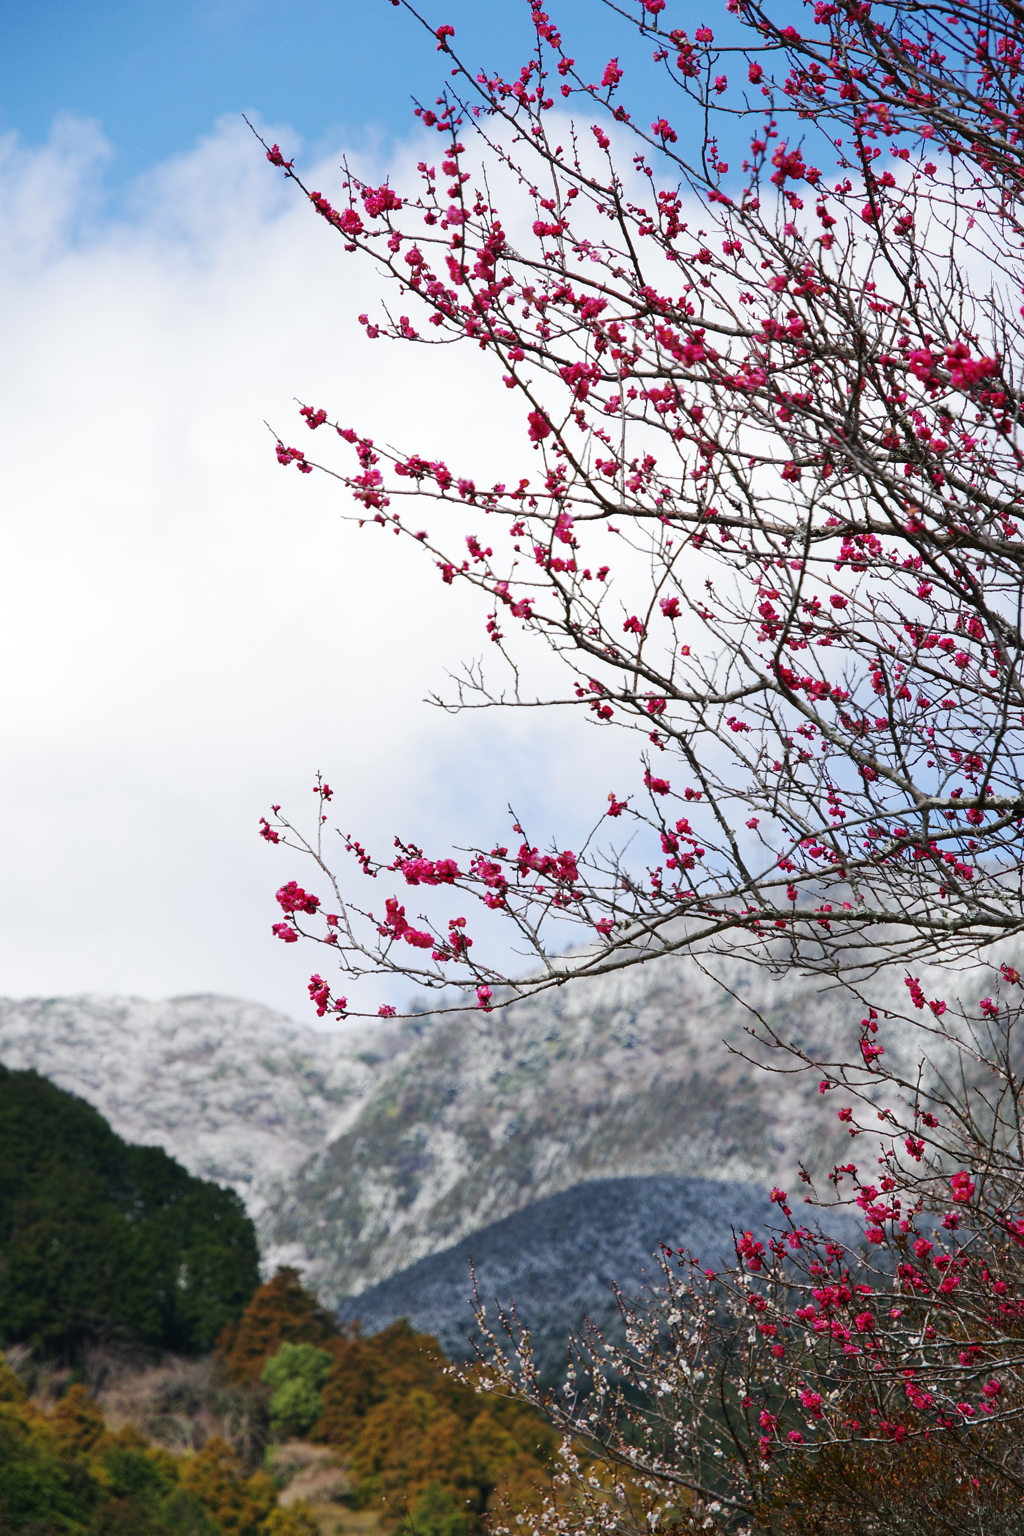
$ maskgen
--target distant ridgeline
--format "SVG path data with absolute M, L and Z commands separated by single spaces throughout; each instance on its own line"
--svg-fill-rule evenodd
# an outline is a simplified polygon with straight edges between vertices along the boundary
M 12 1071 L 0 1065 L 0 1347 L 16 1342 L 69 1356 L 87 1339 L 125 1338 L 180 1352 L 207 1351 L 226 1324 L 239 1315 L 260 1282 L 255 1229 L 236 1194 L 191 1175 L 160 1148 L 128 1145 L 93 1107 L 32 1071 Z

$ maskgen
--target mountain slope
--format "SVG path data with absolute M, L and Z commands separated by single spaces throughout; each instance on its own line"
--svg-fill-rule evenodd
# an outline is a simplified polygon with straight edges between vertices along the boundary
M 85 1339 L 120 1335 L 177 1350 L 208 1350 L 226 1322 L 240 1313 L 259 1281 L 256 1233 L 236 1194 L 194 1177 L 160 1148 L 126 1144 L 93 1107 L 34 1072 L 0 1068 L 0 1343 L 20 1342 L 68 1355 Z
M 766 1058 L 748 1031 L 753 1020 L 825 1060 L 855 1057 L 863 1006 L 794 969 L 780 978 L 721 956 L 719 981 L 691 957 L 655 960 L 601 979 L 577 981 L 487 1015 L 476 1009 L 322 1034 L 251 1003 L 212 997 L 181 998 L 162 1003 L 96 997 L 0 1003 L 0 1062 L 34 1068 L 95 1105 L 122 1136 L 163 1147 L 192 1172 L 230 1185 L 241 1194 L 257 1224 L 265 1265 L 296 1263 L 329 1304 L 354 1295 L 528 1206 L 581 1185 L 608 1179 L 704 1179 L 764 1188 L 777 1181 L 791 1188 L 800 1161 L 818 1175 L 845 1158 L 848 1141 L 830 1096 L 817 1094 L 815 1075 L 778 1056 L 779 1073 L 766 1072 L 747 1057 Z M 872 983 L 873 994 L 902 1009 L 906 998 L 902 972 Z M 911 1059 L 916 1044 L 887 1032 L 887 1060 Z
M 479 1297 L 493 1327 L 498 1311 L 514 1299 L 518 1319 L 529 1326 L 536 1359 L 544 1372 L 556 1373 L 564 1365 L 567 1333 L 588 1318 L 607 1334 L 617 1335 L 619 1318 L 612 1286 L 616 1283 L 626 1295 L 635 1295 L 645 1282 L 660 1283 L 656 1254 L 661 1243 L 684 1248 L 712 1267 L 733 1257 L 732 1231 L 759 1230 L 771 1210 L 764 1191 L 748 1185 L 697 1178 L 650 1177 L 595 1180 L 543 1199 L 472 1234 L 443 1251 L 427 1257 L 339 1305 L 342 1320 L 358 1320 L 365 1331 L 375 1332 L 403 1316 L 416 1328 L 436 1336 L 450 1357 L 466 1357 L 476 1329 L 472 1312 L 471 1260 Z M 832 1214 L 832 1226 L 855 1238 L 856 1221 Z
M 732 972 L 730 995 L 690 961 L 655 962 L 609 978 L 573 984 L 488 1015 L 470 1011 L 435 1018 L 413 1049 L 390 1063 L 348 1126 L 281 1186 L 261 1220 L 264 1240 L 301 1260 L 327 1300 L 351 1294 L 538 1200 L 595 1179 L 664 1175 L 697 1177 L 765 1186 L 779 1178 L 792 1178 L 801 1158 L 820 1172 L 845 1145 L 832 1108 L 824 1104 L 805 1074 L 769 1075 L 734 1052 L 750 1046 L 745 994 L 771 1023 L 806 1039 L 856 1025 L 820 994 L 820 983 L 783 985 L 761 973 Z
M 389 1061 L 406 1046 L 399 1030 L 327 1034 L 304 1027 L 258 1004 L 210 996 L 183 997 L 155 1003 L 141 999 L 84 996 L 65 999 L 0 1000 L 0 1060 L 10 1068 L 31 1068 L 92 1104 L 127 1141 L 163 1147 L 192 1173 L 231 1186 L 242 1196 L 251 1214 L 258 1217 L 275 1182 L 286 1177 L 341 1129 Z

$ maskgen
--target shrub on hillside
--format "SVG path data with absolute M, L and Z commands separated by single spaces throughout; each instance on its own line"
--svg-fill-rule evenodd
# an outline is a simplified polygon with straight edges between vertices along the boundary
M 309 1430 L 322 1415 L 323 1401 L 320 1390 L 333 1364 L 332 1355 L 307 1343 L 295 1344 L 284 1342 L 261 1371 L 261 1381 L 274 1390 L 269 1404 L 272 1429 L 279 1434 L 301 1434 Z

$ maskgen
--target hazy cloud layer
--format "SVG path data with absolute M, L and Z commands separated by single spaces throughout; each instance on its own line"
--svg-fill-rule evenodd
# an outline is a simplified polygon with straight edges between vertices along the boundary
M 162 166 L 137 189 L 129 222 L 99 223 L 91 211 L 105 144 L 93 125 L 61 122 L 46 150 L 24 154 L 13 139 L 0 144 L 0 296 L 5 344 L 2 383 L 2 744 L 0 760 L 4 826 L 0 991 L 14 995 L 116 990 L 154 996 L 211 989 L 256 998 L 307 1018 L 303 986 L 316 957 L 270 938 L 274 887 L 303 868 L 255 838 L 257 819 L 272 800 L 312 813 L 312 771 L 321 767 L 334 787 L 341 822 L 384 848 L 395 830 L 433 846 L 503 835 L 508 798 L 531 814 L 536 835 L 578 832 L 581 786 L 597 811 L 612 784 L 589 756 L 595 737 L 549 716 L 446 718 L 420 702 L 461 658 L 484 649 L 482 617 L 430 574 L 399 539 L 341 523 L 349 506 L 326 479 L 278 467 L 264 419 L 307 448 L 315 441 L 297 419 L 295 397 L 316 403 L 378 437 L 437 454 L 483 478 L 506 477 L 523 462 L 521 423 L 497 377 L 473 351 L 399 349 L 366 341 L 354 317 L 375 300 L 375 280 L 270 170 L 243 125 L 224 123 L 195 152 Z M 318 174 L 328 194 L 340 183 L 336 155 Z

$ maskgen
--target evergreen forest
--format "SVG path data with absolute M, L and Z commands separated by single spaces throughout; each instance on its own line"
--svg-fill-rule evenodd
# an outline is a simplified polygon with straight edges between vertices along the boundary
M 92 1106 L 31 1071 L 0 1068 L 0 1344 L 23 1343 L 70 1361 L 84 1343 L 125 1339 L 186 1353 L 209 1350 L 225 1325 L 239 1314 L 260 1280 L 255 1230 L 236 1194 L 191 1175 L 160 1148 L 127 1145 Z

